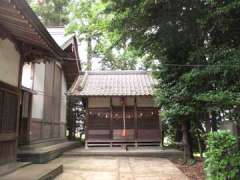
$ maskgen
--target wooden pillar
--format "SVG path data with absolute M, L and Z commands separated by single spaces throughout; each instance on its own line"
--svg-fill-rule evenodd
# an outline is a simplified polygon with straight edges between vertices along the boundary
M 164 142 L 163 131 L 162 123 L 160 114 L 161 112 L 161 110 L 156 111 L 158 112 L 159 122 L 160 136 L 160 147 L 163 147 L 164 146 Z
M 134 133 L 135 147 L 138 147 L 138 141 L 137 143 L 138 135 L 138 131 L 137 116 L 137 101 L 135 96 L 134 99 Z
M 22 55 L 20 55 L 19 71 L 18 72 L 18 94 L 17 111 L 17 119 L 15 120 L 16 126 L 15 133 L 16 131 L 16 135 L 18 138 L 19 133 L 19 124 L 21 111 L 20 107 L 22 102 L 22 93 L 21 88 L 22 80 L 22 76 L 24 63 L 24 59 Z M 17 153 L 16 149 L 18 148 L 18 139 L 17 137 L 15 143 L 15 149 L 16 147 L 15 152 L 14 150 L 15 158 L 15 162 L 17 158 Z
M 123 112 L 123 131 L 124 129 L 123 134 L 125 137 L 126 133 L 126 108 L 125 99 L 123 96 L 122 100 L 123 104 L 122 102 Z
M 27 132 L 28 132 L 26 141 L 28 141 L 25 143 L 30 144 L 30 131 L 32 120 L 32 106 L 33 94 L 29 93 L 29 100 L 28 104 L 29 102 L 28 107 L 28 117 L 27 128 Z
M 112 148 L 113 134 L 113 108 L 112 101 L 112 97 L 110 97 L 110 140 L 111 140 L 110 145 Z
M 88 103 L 88 99 L 86 99 L 86 115 L 85 130 L 85 147 L 87 150 L 88 146 L 88 130 L 89 116 L 89 110 Z

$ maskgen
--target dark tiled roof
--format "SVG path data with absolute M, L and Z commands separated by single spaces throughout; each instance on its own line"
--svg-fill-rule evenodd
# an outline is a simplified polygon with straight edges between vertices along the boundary
M 73 85 L 69 91 L 69 95 L 78 96 L 146 96 L 153 95 L 153 87 L 156 82 L 152 77 L 150 73 L 146 71 L 101 71 L 95 72 L 91 71 L 84 74 L 85 75 L 80 75 Z

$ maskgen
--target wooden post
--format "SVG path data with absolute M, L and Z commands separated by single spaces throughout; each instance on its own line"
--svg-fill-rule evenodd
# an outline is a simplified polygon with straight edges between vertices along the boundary
M 18 74 L 18 95 L 17 99 L 18 97 L 17 108 L 17 119 L 15 120 L 16 122 L 16 130 L 15 128 L 16 136 L 20 135 L 19 134 L 19 125 L 20 117 L 21 111 L 20 113 L 20 108 L 22 101 L 22 93 L 21 88 L 22 80 L 22 76 L 24 63 L 24 59 L 22 55 L 20 57 L 19 69 Z M 18 147 L 18 138 L 16 138 L 15 143 L 16 150 Z M 14 161 L 16 161 L 17 153 L 17 151 L 14 151 L 15 154 Z
M 88 98 L 87 100 L 86 98 L 86 115 L 85 130 L 85 149 L 88 149 L 88 129 L 89 115 Z
M 123 131 L 124 129 L 123 134 L 125 137 L 126 133 L 126 109 L 125 100 L 123 96 L 122 100 L 123 104 Z
M 113 108 L 112 101 L 112 97 L 110 97 L 110 138 L 111 142 L 110 143 L 110 147 L 112 147 L 113 133 Z
M 32 120 L 32 108 L 33 94 L 30 94 L 29 92 L 29 100 L 28 104 L 29 102 L 28 107 L 29 105 L 28 110 L 29 110 L 28 113 L 28 118 L 27 129 L 28 135 L 27 133 L 27 137 L 26 141 L 27 139 L 27 144 L 30 144 L 30 131 Z
M 134 131 L 135 129 L 134 133 L 135 145 L 135 147 L 138 147 L 138 141 L 137 140 L 138 136 L 138 132 L 137 117 L 137 106 L 136 97 L 134 97 Z
M 161 110 L 156 111 L 158 112 L 159 122 L 160 136 L 160 147 L 163 148 L 164 147 L 164 143 L 163 130 L 161 118 L 160 114 L 161 112 Z

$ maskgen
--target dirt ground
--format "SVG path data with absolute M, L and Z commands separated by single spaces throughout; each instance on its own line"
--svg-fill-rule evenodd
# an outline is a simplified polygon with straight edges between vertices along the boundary
M 191 165 L 183 165 L 180 163 L 175 163 L 178 168 L 191 180 L 204 180 L 204 174 L 203 165 L 203 161 L 198 159 L 196 163 L 197 164 Z

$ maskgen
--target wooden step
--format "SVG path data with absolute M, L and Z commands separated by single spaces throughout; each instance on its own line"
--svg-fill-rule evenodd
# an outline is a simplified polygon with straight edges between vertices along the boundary
M 27 166 L 19 169 L 13 172 L 2 177 L 1 176 L 1 180 L 48 180 L 52 179 L 57 176 L 63 172 L 63 165 L 59 164 L 33 164 L 28 166 Z

